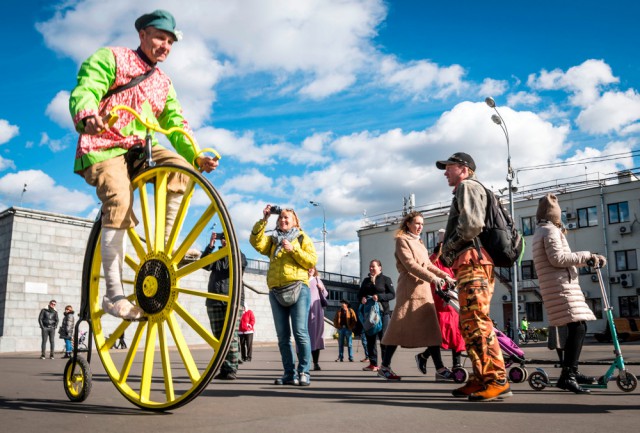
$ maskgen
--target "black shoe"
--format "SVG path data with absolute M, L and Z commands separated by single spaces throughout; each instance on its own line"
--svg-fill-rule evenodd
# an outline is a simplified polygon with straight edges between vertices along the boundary
M 597 383 L 597 377 L 587 376 L 579 372 L 576 372 L 575 375 L 576 382 L 579 384 L 592 384 Z
M 221 380 L 236 380 L 237 378 L 236 373 L 234 372 L 219 372 L 214 378 L 214 379 Z
M 574 372 L 567 368 L 563 368 L 562 374 L 558 380 L 557 385 L 558 388 L 576 393 L 577 394 L 590 394 L 590 390 L 582 387 L 577 383 L 576 378 Z
M 239 359 L 238 362 L 238 364 L 243 364 L 243 360 Z
M 316 371 L 321 371 L 321 369 L 320 365 L 316 363 L 317 364 L 314 364 L 313 370 Z
M 427 359 L 425 358 L 424 357 L 422 353 L 415 355 L 415 359 L 417 367 L 420 371 L 422 374 L 426 375 L 427 371 Z

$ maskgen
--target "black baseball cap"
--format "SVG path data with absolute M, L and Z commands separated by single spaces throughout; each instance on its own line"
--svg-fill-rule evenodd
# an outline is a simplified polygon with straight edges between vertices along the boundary
M 445 161 L 436 161 L 436 167 L 441 170 L 446 169 L 446 165 L 451 164 L 458 164 L 463 165 L 469 168 L 474 171 L 476 170 L 476 165 L 472 157 L 466 153 L 461 152 L 457 152 L 452 155 Z

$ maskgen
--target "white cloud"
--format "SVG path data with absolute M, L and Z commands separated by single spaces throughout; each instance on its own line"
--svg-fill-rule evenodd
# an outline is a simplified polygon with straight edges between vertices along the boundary
M 0 195 L 7 197 L 15 204 L 20 201 L 24 184 L 28 185 L 22 199 L 23 205 L 44 209 L 50 211 L 73 215 L 84 212 L 89 208 L 94 205 L 97 199 L 93 196 L 76 190 L 71 190 L 59 185 L 47 174 L 39 170 L 27 170 L 7 174 L 0 178 Z
M 612 132 L 612 131 L 619 132 L 624 128 L 629 126 L 640 119 L 640 96 L 633 88 L 625 92 L 606 92 L 601 97 L 586 108 L 580 113 L 576 120 L 576 124 L 584 131 L 595 134 L 600 134 Z M 627 129 L 627 133 L 631 130 Z
M 45 109 L 45 113 L 49 119 L 50 119 L 60 126 L 70 130 L 75 130 L 69 111 L 69 97 L 70 95 L 68 91 L 59 91 Z
M 56 153 L 66 149 L 70 145 L 62 139 L 54 139 L 50 138 L 46 131 L 41 134 L 41 139 L 39 145 L 48 147 L 52 152 Z
M 6 143 L 19 134 L 19 127 L 11 124 L 6 120 L 0 118 L 0 145 Z
M 399 63 L 395 57 L 387 56 L 380 61 L 380 70 L 381 80 L 384 85 L 398 89 L 403 93 L 418 99 L 444 98 L 452 94 L 460 93 L 467 86 L 462 79 L 466 71 L 459 65 L 443 67 L 426 60 L 413 61 L 406 64 Z
M 590 59 L 577 66 L 571 67 L 565 72 L 559 69 L 555 69 L 549 72 L 543 69 L 539 75 L 531 74 L 528 78 L 528 85 L 535 90 L 565 90 L 572 93 L 569 101 L 574 105 L 580 107 L 585 107 L 592 103 L 599 97 L 601 89 L 607 85 L 619 82 L 619 78 L 613 76 L 610 66 L 601 60 Z
M 254 136 L 252 132 L 246 132 L 240 136 L 228 130 L 210 127 L 204 127 L 196 132 L 199 144 L 202 149 L 207 148 L 213 148 L 219 152 L 222 157 L 221 164 L 224 164 L 224 158 L 233 158 L 243 163 L 253 163 L 263 165 L 272 164 L 279 155 L 285 155 L 286 145 L 279 144 L 258 146 L 254 140 Z
M 242 174 L 240 174 L 229 179 L 222 185 L 221 190 L 227 192 L 253 192 L 260 189 L 270 189 L 273 185 L 273 180 L 256 169 L 254 169 Z
M 15 165 L 14 161 L 8 159 L 2 158 L 0 155 L 0 171 L 3 171 L 9 169 L 16 169 L 16 165 Z
M 512 107 L 521 105 L 525 105 L 529 106 L 537 104 L 541 99 L 537 94 L 521 91 L 514 94 L 509 95 L 507 99 L 507 104 Z
M 484 79 L 479 88 L 478 93 L 481 97 L 494 96 L 499 96 L 505 93 L 509 86 L 507 81 L 503 80 L 497 80 L 489 78 Z

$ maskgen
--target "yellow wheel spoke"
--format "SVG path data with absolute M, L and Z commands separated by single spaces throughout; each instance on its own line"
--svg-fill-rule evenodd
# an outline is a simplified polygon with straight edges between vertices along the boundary
M 217 208 L 213 202 L 203 213 L 176 251 L 173 258 L 174 262 L 179 262 L 183 258 L 190 247 L 195 243 L 198 236 L 205 230 L 213 215 L 217 212 Z
M 184 266 L 179 269 L 176 274 L 178 279 L 182 278 L 215 262 L 229 256 L 230 252 L 229 248 L 225 247 L 209 254 L 206 256 Z
M 128 377 L 135 358 L 136 353 L 140 345 L 143 333 L 147 326 L 147 322 L 139 322 L 135 333 L 130 345 L 126 356 L 120 371 L 118 376 L 120 377 L 114 378 L 118 384 L 122 386 L 126 383 Z
M 185 191 L 182 198 L 179 209 L 177 213 L 176 218 L 167 242 L 166 251 L 173 251 L 178 235 L 179 231 L 182 226 L 187 215 L 187 210 L 192 198 L 195 186 L 194 179 L 190 178 Z
M 179 353 L 182 359 L 183 363 L 190 378 L 193 384 L 200 379 L 200 374 L 191 352 L 186 342 L 175 317 L 174 313 L 170 313 L 167 323 L 171 332 Z
M 203 298 L 215 300 L 228 303 L 232 298 L 228 295 L 220 294 L 207 292 L 190 289 L 184 288 L 175 288 L 179 293 L 183 293 L 187 295 L 193 296 L 197 296 Z
M 141 180 L 136 183 L 136 186 L 139 192 L 140 200 L 140 205 L 142 213 L 142 224 L 144 228 L 148 251 L 151 251 L 152 247 L 151 242 L 150 228 L 151 226 L 150 219 L 149 202 L 146 185 L 145 181 Z
M 175 393 L 173 385 L 173 377 L 171 367 L 171 363 L 167 341 L 165 329 L 162 324 L 158 327 L 159 335 L 160 352 L 162 360 L 162 365 L 164 377 L 165 393 L 166 397 L 168 401 L 173 401 L 175 398 Z
M 207 328 L 203 326 L 189 313 L 188 313 L 180 303 L 176 302 L 174 305 L 174 309 L 177 314 L 197 333 L 213 348 L 217 351 L 220 346 L 220 341 L 212 335 L 211 331 Z
M 156 341 L 157 331 L 158 327 L 156 322 L 150 322 L 147 328 L 147 336 L 144 351 L 144 357 L 142 367 L 140 390 L 140 402 L 150 402 L 151 384 L 153 379 L 154 361 Z
M 145 247 L 137 233 L 133 228 L 129 228 L 127 231 L 130 240 L 135 250 L 139 260 L 141 260 L 146 256 L 146 252 Z M 129 265 L 135 270 L 137 268 L 131 265 Z
M 155 183 L 155 190 L 154 194 L 155 202 L 155 226 L 154 251 L 159 252 L 163 252 L 164 250 L 166 215 L 166 201 L 167 187 L 168 171 L 160 169 L 156 176 Z

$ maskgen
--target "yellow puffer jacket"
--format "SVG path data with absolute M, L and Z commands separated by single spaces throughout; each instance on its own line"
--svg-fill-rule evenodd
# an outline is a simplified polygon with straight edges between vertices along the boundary
M 301 229 L 298 238 L 292 241 L 293 251 L 288 252 L 283 249 L 280 250 L 277 257 L 273 257 L 276 246 L 273 242 L 271 236 L 265 235 L 265 229 L 268 221 L 260 220 L 254 226 L 250 238 L 250 243 L 258 252 L 270 258 L 270 264 L 267 276 L 267 286 L 271 289 L 283 286 L 296 281 L 303 281 L 308 287 L 308 270 L 315 266 L 317 261 L 317 255 L 312 241 Z

